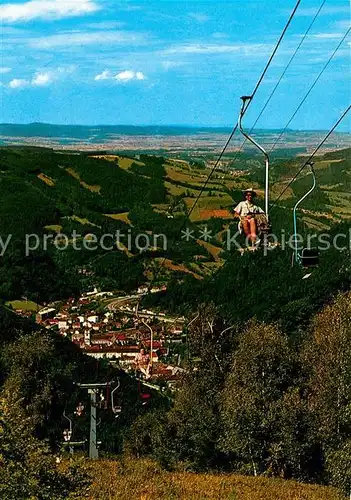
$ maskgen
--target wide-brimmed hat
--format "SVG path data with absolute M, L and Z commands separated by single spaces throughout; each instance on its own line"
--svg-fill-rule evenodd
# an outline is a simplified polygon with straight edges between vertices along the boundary
M 247 193 L 251 193 L 253 197 L 254 196 L 257 196 L 257 193 L 252 189 L 254 188 L 247 188 L 249 189 L 245 189 L 243 192 L 244 197 Z

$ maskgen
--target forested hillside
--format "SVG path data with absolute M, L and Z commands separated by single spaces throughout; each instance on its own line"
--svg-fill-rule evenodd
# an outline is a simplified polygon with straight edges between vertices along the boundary
M 256 320 L 228 323 L 213 304 L 204 304 L 199 310 L 187 334 L 189 349 L 187 370 L 179 390 L 172 399 L 155 394 L 147 408 L 140 403 L 135 383 L 121 372 L 123 412 L 117 421 L 110 413 L 99 413 L 103 420 L 102 453 L 117 454 L 123 452 L 129 456 L 151 457 L 161 465 L 151 465 L 140 474 L 145 482 L 156 475 L 166 483 L 159 483 L 159 488 L 168 488 L 167 477 L 158 472 L 160 467 L 170 471 L 211 471 L 283 478 L 334 485 L 347 494 L 351 485 L 350 441 L 351 427 L 348 409 L 350 403 L 351 292 L 340 294 L 307 322 L 295 316 L 295 329 L 300 329 L 300 336 L 294 339 L 281 321 L 261 322 Z M 88 403 L 73 382 L 110 380 L 117 375 L 105 364 L 86 359 L 67 339 L 60 338 L 55 332 L 32 331 L 14 319 L 9 323 L 5 317 L 1 327 L 1 339 L 11 329 L 12 339 L 2 343 L 1 358 L 2 387 L 1 394 L 0 441 L 2 462 L 0 488 L 3 498 L 7 499 L 28 497 L 49 498 L 53 490 L 56 498 L 67 498 L 70 491 L 84 492 L 92 476 L 96 478 L 101 474 L 94 466 L 90 473 L 82 463 L 73 462 L 58 469 L 53 456 L 60 448 L 64 409 L 72 409 L 78 400 Z M 84 417 L 75 432 L 77 437 L 87 435 L 88 420 Z M 122 476 L 115 478 L 114 495 L 121 489 L 122 499 L 126 487 Z M 248 492 L 259 490 L 262 484 L 253 480 L 245 486 Z M 286 486 L 267 483 L 267 493 Z M 326 498 L 338 498 L 338 493 L 320 490 Z M 292 482 L 287 488 L 287 497 L 297 495 Z M 27 479 L 18 491 L 17 480 L 23 473 Z M 184 481 L 182 488 L 188 488 L 186 473 L 176 481 Z M 140 489 L 133 481 L 130 485 L 130 494 Z M 302 498 L 319 498 L 306 490 Z M 244 487 L 232 482 L 232 492 Z M 128 464 L 134 472 L 139 465 Z
M 118 419 L 112 412 L 101 412 L 101 456 L 112 458 L 124 456 L 125 473 L 116 470 L 116 486 L 106 487 L 106 495 L 148 495 L 135 484 L 131 490 L 125 489 L 132 469 L 137 469 L 140 458 L 146 459 L 147 472 L 140 472 L 141 481 L 151 488 L 149 477 L 157 478 L 155 492 L 174 489 L 174 498 L 183 498 L 194 472 L 214 475 L 223 473 L 289 479 L 339 488 L 318 490 L 319 498 L 332 499 L 350 493 L 351 485 L 351 377 L 351 264 L 349 243 L 338 249 L 334 244 L 321 250 L 320 265 L 305 280 L 306 269 L 291 265 L 292 249 L 281 244 L 268 251 L 244 252 L 229 248 L 224 235 L 228 229 L 237 230 L 229 210 L 241 200 L 241 190 L 251 184 L 259 193 L 258 203 L 262 206 L 262 167 L 247 158 L 238 170 L 218 172 L 208 185 L 195 210 L 190 211 L 207 173 L 205 166 L 143 155 L 136 158 L 114 155 L 62 153 L 40 148 L 1 148 L 0 153 L 0 232 L 3 254 L 0 261 L 0 369 L 0 497 L 6 499 L 87 497 L 89 484 L 104 473 L 70 459 L 62 450 L 63 411 L 74 413 L 78 402 L 88 407 L 88 395 L 76 383 L 120 380 L 123 409 Z M 173 393 L 152 390 L 149 404 L 143 406 L 137 381 L 106 361 L 89 358 L 53 328 L 45 329 L 17 316 L 7 304 L 7 300 L 24 298 L 40 303 L 72 297 L 96 287 L 103 291 L 131 292 L 144 283 L 166 284 L 166 290 L 143 297 L 143 306 L 186 316 L 182 343 L 178 348 L 182 358 L 183 377 Z M 329 153 L 315 161 L 318 189 L 299 213 L 299 225 L 302 235 L 325 233 L 331 242 L 338 235 L 350 235 L 350 150 L 336 153 Z M 294 182 L 270 213 L 275 234 L 290 236 L 292 229 L 292 207 L 312 183 L 307 173 Z M 261 477 L 249 484 L 238 477 L 213 489 L 218 497 L 249 498 L 253 491 L 271 487 Z M 275 160 L 272 169 L 272 201 L 276 198 L 305 159 Z M 131 247 L 106 249 L 74 248 L 77 244 L 118 231 L 130 235 Z M 160 244 L 139 252 L 133 236 L 142 232 L 150 236 L 163 232 L 167 238 L 167 249 Z M 275 491 L 286 491 L 285 498 L 317 498 L 312 487 L 302 492 L 294 481 L 290 487 L 273 482 Z M 85 414 L 75 429 L 75 438 L 83 440 L 88 434 L 89 420 Z M 185 226 L 196 235 L 188 240 L 179 236 Z M 54 245 L 56 235 L 67 235 L 67 244 Z M 211 231 L 213 238 L 206 242 L 204 226 Z M 26 239 L 30 234 L 30 251 L 26 252 Z M 207 476 L 195 476 L 200 486 Z M 54 457 L 66 457 L 60 465 Z M 239 497 L 243 488 L 247 496 Z
M 0 149 L 0 192 L 2 199 L 0 214 L 1 239 L 6 248 L 0 264 L 1 297 L 11 299 L 29 296 L 38 302 L 51 300 L 78 293 L 96 285 L 104 289 L 131 289 L 151 279 L 165 283 L 173 276 L 177 281 L 192 276 L 196 282 L 209 276 L 229 259 L 236 260 L 235 248 L 227 252 L 226 230 L 236 231 L 236 222 L 232 223 L 230 211 L 240 201 L 242 188 L 252 184 L 262 198 L 263 171 L 259 161 L 248 158 L 239 159 L 240 166 L 233 164 L 234 170 L 216 173 L 192 210 L 207 173 L 203 166 L 144 155 L 138 159 L 112 155 L 64 153 L 42 148 L 8 148 Z M 351 217 L 350 193 L 350 150 L 327 154 L 316 161 L 318 187 L 300 210 L 300 232 L 331 230 Z M 287 191 L 270 213 L 274 231 L 278 236 L 283 229 L 289 236 L 292 228 L 291 208 L 311 185 L 310 175 L 303 174 Z M 291 160 L 275 159 L 271 169 L 271 201 L 277 197 L 291 177 L 295 174 L 303 159 L 297 157 Z M 115 235 L 118 230 L 123 236 L 124 251 L 113 247 L 108 252 L 99 245 L 93 251 L 86 241 L 93 236 L 99 243 L 105 235 Z M 148 236 L 149 244 L 143 252 L 138 251 L 135 238 L 141 233 Z M 181 230 L 186 228 L 193 233 L 186 240 Z M 211 235 L 207 240 L 203 229 L 210 231 Z M 154 239 L 157 234 L 162 234 L 164 239 Z M 162 268 L 158 265 L 165 256 Z M 57 245 L 62 237 L 62 245 Z

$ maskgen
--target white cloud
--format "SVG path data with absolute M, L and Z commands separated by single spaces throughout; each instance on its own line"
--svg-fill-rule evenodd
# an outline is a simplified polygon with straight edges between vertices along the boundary
M 136 72 L 128 70 L 127 70 L 117 74 L 114 78 L 118 81 L 123 82 L 127 82 L 133 80 L 145 80 L 145 75 L 141 72 Z
M 43 73 L 37 72 L 34 76 L 31 83 L 32 83 L 33 86 L 45 86 L 51 83 L 52 83 L 53 79 L 52 74 L 47 72 L 45 73 Z
M 180 61 L 176 61 L 166 60 L 167 61 L 162 61 L 162 66 L 165 70 L 169 70 L 172 69 L 177 68 L 184 65 L 185 63 Z
M 13 36 L 18 36 L 27 35 L 31 32 L 29 30 L 20 28 L 16 28 L 8 26 L 1 26 L 1 36 L 6 36 L 4 35 Z M 0 20 L 1 22 L 1 18 L 0 16 Z
M 208 21 L 209 21 L 210 17 L 208 15 L 199 13 L 190 13 L 189 16 L 195 20 L 200 23 L 204 23 Z
M 8 67 L 0 67 L 0 74 L 5 74 L 11 72 L 12 69 Z
M 174 46 L 169 48 L 161 53 L 165 55 L 174 54 L 218 54 L 237 53 L 245 55 L 262 55 L 267 53 L 267 45 L 263 44 L 239 44 L 231 45 L 209 44 L 181 44 L 183 45 Z
M 17 78 L 12 80 L 8 85 L 10 88 L 15 89 L 27 87 L 42 87 L 47 86 L 51 84 L 55 81 L 61 78 L 64 78 L 65 75 L 69 75 L 73 73 L 76 69 L 74 65 L 69 65 L 64 67 L 59 67 L 51 71 L 36 71 L 30 80 L 22 79 Z
M 8 3 L 0 6 L 0 19 L 4 22 L 12 22 L 29 21 L 35 19 L 59 19 L 69 17 L 78 16 L 95 12 L 101 9 L 100 8 L 97 3 L 92 0 L 34 0 L 22 3 Z
M 345 5 L 346 6 L 324 6 L 319 15 L 326 15 L 341 14 L 345 13 L 349 14 L 350 12 L 350 7 Z M 316 8 L 310 7 L 306 8 L 303 8 L 299 9 L 298 8 L 295 15 L 300 16 L 304 16 L 308 17 L 313 16 L 315 15 L 317 11 L 317 6 Z
M 113 77 L 110 71 L 108 70 L 104 70 L 102 73 L 95 76 L 94 80 L 97 81 L 112 79 Z
M 342 33 L 317 33 L 319 34 L 310 35 L 309 38 L 311 39 L 315 39 L 319 40 L 323 39 L 330 40 L 336 39 L 340 39 L 345 35 Z M 301 36 L 303 36 L 302 34 Z
M 128 70 L 121 72 L 114 77 L 116 80 L 123 81 L 127 81 L 131 80 L 135 78 L 135 72 L 133 71 Z
M 132 12 L 142 10 L 142 8 L 141 6 L 133 5 L 135 6 L 130 5 L 128 6 L 126 6 L 122 8 L 120 8 L 120 10 L 128 12 Z
M 93 32 L 83 31 L 81 32 L 72 32 L 55 35 L 29 40 L 29 45 L 34 48 L 41 49 L 50 49 L 58 47 L 75 46 L 79 46 L 93 44 L 130 43 L 141 44 L 145 42 L 143 36 L 137 33 L 118 31 L 113 32 L 99 31 Z
M 96 75 L 94 79 L 95 81 L 110 80 L 116 80 L 122 83 L 128 82 L 134 80 L 140 80 L 138 81 L 146 80 L 146 77 L 142 72 L 138 71 L 137 72 L 130 70 L 126 70 L 119 73 L 115 75 L 109 70 L 105 70 L 100 74 Z
M 112 21 L 104 21 L 106 22 L 101 22 L 91 23 L 86 25 L 87 28 L 104 30 L 108 30 L 117 29 L 122 27 L 126 24 L 122 22 Z
M 29 85 L 30 83 L 29 81 L 22 79 L 14 79 L 9 83 L 9 87 L 13 89 L 23 88 L 24 87 Z

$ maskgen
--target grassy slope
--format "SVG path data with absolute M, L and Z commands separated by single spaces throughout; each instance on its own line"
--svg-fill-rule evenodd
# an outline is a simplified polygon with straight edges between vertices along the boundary
M 324 216 L 335 222 L 342 219 L 351 219 L 351 213 L 350 193 L 351 185 L 351 149 L 345 150 L 333 153 L 328 153 L 324 156 L 315 158 L 314 168 L 316 173 L 317 187 L 315 191 L 301 206 L 301 211 L 308 209 L 313 209 L 310 213 L 318 226 L 318 219 Z M 307 169 L 302 172 L 291 186 L 289 196 L 283 198 L 281 205 L 292 207 L 297 200 L 311 187 L 312 181 Z M 273 184 L 275 192 L 281 192 L 291 178 L 295 175 L 302 165 L 305 158 L 297 158 L 280 168 L 279 164 L 275 167 L 275 171 L 280 174 L 277 181 Z
M 311 214 L 316 226 L 318 226 L 318 218 L 327 214 L 330 219 L 335 221 L 351 217 L 350 185 L 351 181 L 350 150 L 328 154 L 315 160 L 315 167 L 318 189 L 304 205 L 311 205 L 314 209 Z M 249 175 L 246 181 L 243 175 L 237 177 L 221 172 L 216 173 L 208 184 L 191 216 L 192 222 L 206 220 L 206 209 L 211 210 L 230 207 L 234 203 L 227 191 L 236 190 L 234 201 L 239 201 L 240 195 L 239 191 L 248 183 L 256 188 L 262 199 L 263 195 L 261 180 L 263 180 L 263 171 L 259 170 L 253 177 Z M 173 183 L 166 181 L 165 185 L 170 193 L 175 195 L 190 193 L 194 198 L 185 198 L 188 208 L 191 208 L 202 184 L 209 171 L 189 167 L 186 163 L 182 164 L 167 162 L 166 167 L 167 176 Z M 271 174 L 271 200 L 276 199 L 303 163 L 304 159 L 296 157 L 293 161 L 277 160 L 273 164 Z M 307 173 L 302 172 L 296 181 L 286 190 L 281 199 L 281 205 L 291 207 L 297 199 L 309 189 L 311 181 Z M 213 196 L 207 196 L 210 189 Z
M 11 306 L 13 310 L 17 310 L 32 311 L 36 312 L 41 306 L 32 301 L 28 300 L 29 301 L 22 300 L 24 301 L 16 300 L 15 301 L 11 301 L 6 304 Z
M 292 481 L 265 478 L 261 477 L 257 478 L 247 476 L 218 474 L 198 474 L 186 472 L 173 473 L 165 472 L 154 462 L 143 459 L 123 462 L 102 460 L 91 465 L 90 469 L 93 482 L 89 498 L 96 500 L 132 500 L 136 499 L 145 500 L 166 499 L 199 500 L 203 499 L 234 500 L 339 500 L 343 498 L 334 488 L 303 484 Z

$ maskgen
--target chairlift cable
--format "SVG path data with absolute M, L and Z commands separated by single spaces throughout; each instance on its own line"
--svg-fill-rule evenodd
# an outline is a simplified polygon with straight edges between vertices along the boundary
M 302 166 L 297 173 L 274 202 L 270 206 L 270 210 L 274 207 L 281 197 L 302 171 L 310 162 L 344 118 L 350 110 L 351 106 L 349 106 L 343 113 L 339 119 L 320 143 L 313 152 L 308 159 Z M 277 88 L 287 71 L 308 34 L 326 1 L 324 0 L 314 17 L 303 37 L 273 90 L 265 104 L 250 131 L 251 133 L 267 106 L 274 94 Z M 349 33 L 351 28 L 350 28 L 344 36 L 334 51 L 303 100 L 300 104 L 294 115 L 297 113 L 320 78 L 330 63 Z M 204 185 L 204 189 L 212 176 L 230 141 L 237 129 L 236 125 L 227 143 Z M 285 32 L 293 17 L 298 7 L 297 4 L 292 14 L 284 31 Z M 221 267 L 212 275 L 211 279 L 212 281 L 217 273 L 223 269 L 225 265 Z M 267 64 L 262 78 L 260 78 L 259 83 L 260 84 L 269 66 Z M 203 190 L 197 198 L 191 210 L 193 210 L 200 197 Z M 247 139 L 244 140 L 237 154 L 241 151 Z M 253 98 L 258 88 L 259 84 L 252 95 Z M 292 117 L 284 130 L 285 131 L 293 117 Z M 172 324 L 174 324 L 180 316 L 179 315 Z M 270 151 L 271 152 L 275 146 L 275 143 Z M 271 56 L 270 61 L 273 60 Z M 190 217 L 191 211 L 188 217 Z M 281 42 L 282 37 L 280 39 Z M 274 52 L 275 55 L 276 50 Z
M 307 29 L 305 33 L 301 39 L 293 54 L 282 73 L 264 105 L 249 132 L 250 136 L 254 130 L 256 125 L 273 97 L 277 89 L 296 56 L 319 15 L 327 0 L 323 0 L 323 1 L 313 18 Z M 242 150 L 247 141 L 246 137 L 240 147 L 235 157 L 234 156 L 233 162 L 236 160 L 239 154 Z
M 292 180 L 289 183 L 279 196 L 270 207 L 271 210 L 290 185 L 298 176 L 303 169 L 309 164 L 310 164 L 313 158 L 319 150 L 342 121 L 350 110 L 351 108 L 351 104 L 342 114 L 338 120 L 330 130 L 324 138 L 315 149 L 308 159 L 304 163 Z M 211 281 L 213 281 L 217 274 L 224 269 L 227 264 L 227 260 L 223 266 L 219 268 L 213 273 L 211 277 Z
M 292 179 L 290 180 L 288 184 L 283 190 L 273 203 L 271 204 L 270 208 L 272 209 L 283 195 L 289 187 L 296 179 L 303 169 L 308 165 L 319 150 L 324 144 L 337 127 L 341 122 L 350 110 L 351 108 L 351 104 L 342 114 L 338 120 L 319 144 L 310 156 L 304 163 Z
M 314 81 L 306 94 L 286 124 L 284 128 L 276 140 L 269 152 L 270 154 L 278 143 L 284 134 L 290 124 L 308 97 L 319 80 L 327 68 L 337 52 L 347 37 L 351 30 L 351 28 L 349 28 L 335 49 Z
M 280 36 L 268 61 L 250 97 L 251 98 L 243 113 L 243 117 L 256 94 L 272 62 L 291 23 L 302 0 L 298 0 Z M 220 162 L 232 139 L 238 128 L 238 123 L 233 128 L 222 150 L 201 189 L 179 231 L 179 235 L 185 226 L 185 222 L 189 219 L 195 208 L 215 171 L 216 171 Z M 152 285 L 157 277 L 166 260 L 166 256 L 165 256 L 159 266 L 154 275 L 148 288 L 150 292 Z
M 284 28 L 266 65 L 251 95 L 250 96 L 251 98 L 246 107 L 243 113 L 243 117 L 256 94 L 270 66 L 272 61 L 275 56 L 282 41 L 286 33 L 301 2 L 301 0 L 298 0 Z M 237 123 L 233 128 L 231 133 L 214 166 L 209 174 L 192 207 L 188 214 L 189 219 L 203 192 L 211 178 L 214 173 L 218 167 L 219 163 L 223 156 L 232 138 L 237 130 L 238 126 Z

